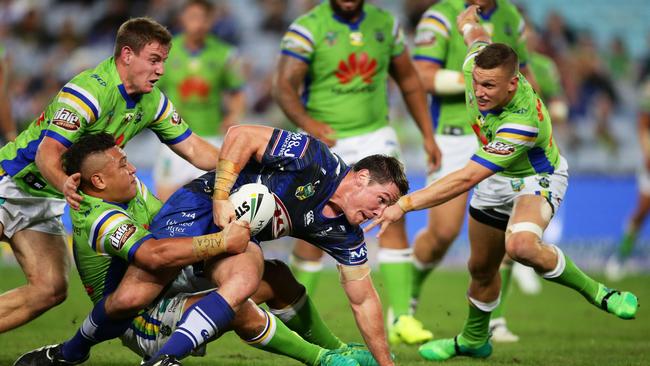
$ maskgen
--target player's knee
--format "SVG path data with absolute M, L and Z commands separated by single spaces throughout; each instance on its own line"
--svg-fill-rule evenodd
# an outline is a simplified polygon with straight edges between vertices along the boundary
M 471 258 L 468 264 L 468 269 L 473 280 L 482 283 L 489 283 L 493 278 L 498 270 L 498 266 L 494 267 L 489 265 L 484 261 L 473 261 Z
M 29 285 L 31 289 L 31 299 L 33 299 L 29 302 L 38 307 L 46 310 L 63 302 L 67 298 L 68 282 L 68 278 L 66 274 L 54 275 L 56 276 L 32 278 Z
M 108 300 L 106 302 L 106 312 L 112 316 L 119 316 L 136 313 L 140 310 L 145 308 L 153 300 L 143 295 L 142 291 L 117 291 L 110 295 Z
M 506 252 L 513 260 L 518 261 L 525 261 L 529 260 L 533 252 L 534 247 L 536 246 L 539 239 L 534 233 L 528 232 L 518 232 L 510 235 L 506 241 L 506 247 L 505 245 Z
M 272 303 L 285 303 L 289 304 L 293 301 L 305 291 L 304 286 L 297 281 L 290 269 L 284 262 L 277 260 L 267 260 L 265 263 L 265 268 L 263 277 L 263 281 L 267 282 L 272 291 Z

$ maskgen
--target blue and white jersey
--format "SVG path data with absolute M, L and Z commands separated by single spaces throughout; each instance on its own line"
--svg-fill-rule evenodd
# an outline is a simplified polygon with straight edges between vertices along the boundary
M 362 229 L 357 225 L 350 224 L 343 214 L 335 217 L 325 217 L 322 212 L 328 201 L 350 169 L 339 157 L 331 152 L 324 143 L 308 135 L 275 129 L 261 162 L 251 161 L 243 168 L 232 190 L 248 183 L 262 183 L 274 194 L 276 201 L 276 210 L 272 222 L 252 239 L 258 242 L 272 240 L 284 236 L 289 236 L 305 240 L 327 252 L 340 263 L 346 265 L 359 265 L 367 262 L 367 250 Z M 163 238 L 181 236 L 195 236 L 220 231 L 213 222 L 212 197 L 215 175 L 214 170 L 196 179 L 172 195 L 152 222 L 150 229 L 155 238 Z

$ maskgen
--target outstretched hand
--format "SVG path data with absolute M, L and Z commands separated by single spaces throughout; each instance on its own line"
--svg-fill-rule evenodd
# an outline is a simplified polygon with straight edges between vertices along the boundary
M 70 207 L 75 210 L 78 210 L 81 202 L 83 198 L 77 191 L 80 184 L 81 174 L 79 173 L 74 173 L 68 177 L 64 183 L 63 188 L 63 193 L 66 200 Z
M 364 230 L 366 233 L 376 226 L 380 224 L 380 228 L 377 237 L 381 236 L 389 225 L 401 219 L 405 213 L 402 209 L 397 203 L 385 209 L 381 215 L 373 220 Z

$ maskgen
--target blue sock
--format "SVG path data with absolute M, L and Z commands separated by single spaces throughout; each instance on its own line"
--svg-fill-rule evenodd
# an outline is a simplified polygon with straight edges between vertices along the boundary
M 161 355 L 172 355 L 179 359 L 185 357 L 195 348 L 204 343 L 218 332 L 226 327 L 231 322 L 234 317 L 234 312 L 227 302 L 216 292 L 211 292 L 186 310 L 181 319 L 176 329 L 167 341 L 154 357 L 155 358 Z
M 98 343 L 118 337 L 126 331 L 132 322 L 133 318 L 116 320 L 108 317 L 105 310 L 105 297 L 95 305 L 93 309 L 74 336 L 63 344 L 62 351 L 64 359 L 72 362 L 83 359 L 90 352 L 90 348 Z

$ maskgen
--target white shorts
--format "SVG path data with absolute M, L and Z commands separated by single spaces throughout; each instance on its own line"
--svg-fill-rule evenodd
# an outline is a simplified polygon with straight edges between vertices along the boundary
M 124 345 L 144 358 L 152 357 L 166 342 L 175 329 L 183 314 L 188 298 L 215 290 L 215 286 L 207 279 L 195 276 L 190 266 L 184 268 L 161 298 L 149 307 L 135 319 L 131 327 L 120 337 Z M 196 355 L 205 355 L 205 347 L 201 347 L 191 354 Z
M 0 177 L 0 221 L 4 228 L 4 235 L 10 239 L 16 232 L 28 229 L 40 232 L 57 235 L 65 235 L 66 232 L 61 220 L 66 203 L 63 199 L 56 198 L 38 197 L 27 194 L 18 187 L 10 176 L 6 175 Z
M 336 140 L 336 145 L 330 150 L 339 156 L 349 165 L 353 164 L 367 156 L 375 154 L 382 154 L 397 158 L 401 160 L 401 155 L 400 148 L 395 131 L 390 125 L 362 135 L 344 138 Z
M 641 164 L 637 169 L 637 179 L 638 189 L 641 194 L 648 196 L 650 196 L 650 171 L 646 168 L 644 164 Z
M 197 168 L 187 161 L 173 152 L 169 146 L 161 144 L 154 166 L 153 177 L 156 185 L 180 186 L 185 184 L 205 173 L 206 172 Z M 216 147 L 220 147 L 223 141 L 222 137 L 215 136 L 213 137 L 202 137 L 207 141 Z
M 427 180 L 427 186 L 436 180 L 464 167 L 477 150 L 478 144 L 476 137 L 473 135 L 463 135 L 459 136 L 447 135 L 436 135 L 436 141 L 438 146 L 441 151 L 442 159 L 440 169 L 428 175 Z
M 511 214 L 516 198 L 523 195 L 539 195 L 544 196 L 551 205 L 554 213 L 557 212 L 565 194 L 568 184 L 568 164 L 564 158 L 560 156 L 560 164 L 553 174 L 542 174 L 534 175 L 523 178 L 511 178 L 498 175 L 494 175 L 486 179 L 475 186 L 472 198 L 470 202 L 470 206 L 476 209 L 482 210 L 491 209 L 508 216 Z

